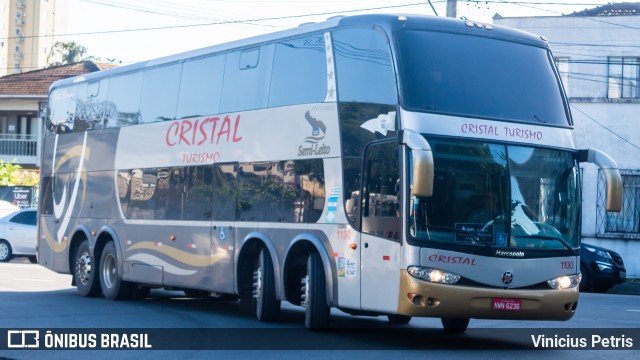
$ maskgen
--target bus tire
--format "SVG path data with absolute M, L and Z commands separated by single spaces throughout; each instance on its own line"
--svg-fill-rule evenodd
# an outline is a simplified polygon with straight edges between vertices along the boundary
M 387 317 L 390 324 L 399 325 L 403 325 L 407 324 L 411 321 L 411 317 L 409 316 L 402 315 L 396 314 L 388 314 Z
M 74 256 L 73 271 L 74 281 L 79 295 L 87 297 L 95 297 L 100 295 L 101 291 L 100 284 L 98 278 L 98 265 L 94 258 L 90 253 L 88 240 L 83 240 L 76 250 Z
M 105 298 L 113 300 L 118 300 L 129 299 L 132 297 L 135 284 L 121 280 L 123 275 L 118 272 L 118 261 L 117 252 L 113 241 L 109 241 L 103 249 L 100 261 L 100 285 Z
M 307 329 L 312 330 L 328 328 L 330 319 L 330 308 L 327 302 L 326 295 L 326 280 L 323 265 L 320 256 L 317 252 L 312 252 L 307 259 L 307 274 L 303 279 L 302 298 L 305 309 L 305 325 Z
M 0 262 L 7 262 L 11 260 L 12 258 L 12 250 L 10 244 L 5 240 L 0 240 Z
M 445 332 L 450 333 L 454 333 L 459 334 L 463 333 L 467 330 L 470 319 L 468 318 L 440 318 Z
M 272 260 L 268 251 L 264 247 L 260 252 L 254 268 L 253 277 L 253 302 L 257 319 L 262 322 L 271 322 L 277 320 L 280 312 L 281 302 L 276 298 L 275 279 L 275 274 Z

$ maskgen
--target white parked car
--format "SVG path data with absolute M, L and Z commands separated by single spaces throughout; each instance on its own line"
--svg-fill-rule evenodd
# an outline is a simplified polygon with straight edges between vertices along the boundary
M 36 253 L 37 232 L 36 228 L 37 214 L 36 209 L 23 209 L 0 218 L 0 262 L 7 262 L 15 255 L 19 255 L 33 257 Z

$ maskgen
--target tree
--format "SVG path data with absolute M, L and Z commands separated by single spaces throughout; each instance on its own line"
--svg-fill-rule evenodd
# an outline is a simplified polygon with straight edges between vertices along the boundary
M 71 64 L 83 61 L 92 60 L 101 60 L 93 56 L 83 56 L 88 52 L 88 48 L 79 44 L 74 41 L 69 42 L 56 42 L 52 48 L 47 58 L 47 62 L 52 66 Z
M 0 161 L 0 186 L 37 186 L 39 182 L 39 177 L 37 172 L 31 171 L 22 171 L 22 166 L 1 160 Z

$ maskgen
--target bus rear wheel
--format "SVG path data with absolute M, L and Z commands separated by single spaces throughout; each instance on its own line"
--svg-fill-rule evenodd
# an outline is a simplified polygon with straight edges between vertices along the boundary
M 280 312 L 281 302 L 276 298 L 275 279 L 275 274 L 271 257 L 267 250 L 264 247 L 260 252 L 254 268 L 253 277 L 253 303 L 257 319 L 262 322 L 271 322 L 277 320 Z
M 445 332 L 452 333 L 463 333 L 467 330 L 470 319 L 468 318 L 440 318 Z
M 100 284 L 104 297 L 108 299 L 115 300 L 129 299 L 133 294 L 135 284 L 121 280 L 123 275 L 118 272 L 118 261 L 117 252 L 113 241 L 109 241 L 105 246 L 102 252 L 100 263 Z
M 314 252 L 309 255 L 307 262 L 307 274 L 302 280 L 302 303 L 305 309 L 305 325 L 307 329 L 312 330 L 326 328 L 329 326 L 330 316 L 330 308 L 327 302 L 326 293 L 326 280 L 323 265 L 320 257 L 318 253 Z
M 97 274 L 98 272 L 97 265 L 94 258 L 90 253 L 88 240 L 83 240 L 75 251 L 73 267 L 73 274 L 78 293 L 79 295 L 87 297 L 94 297 L 100 295 L 100 285 Z

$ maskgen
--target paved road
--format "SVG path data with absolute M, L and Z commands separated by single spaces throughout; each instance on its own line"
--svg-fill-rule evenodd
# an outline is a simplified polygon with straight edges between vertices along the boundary
M 426 353 L 411 345 L 423 341 L 433 348 L 456 341 L 462 348 L 493 347 L 507 347 L 499 353 L 509 357 L 547 357 L 593 359 L 609 356 L 616 358 L 633 358 L 640 355 L 639 351 L 546 351 L 541 354 L 537 351 L 520 351 L 518 345 L 505 340 L 509 333 L 522 328 L 529 328 L 532 334 L 545 329 L 559 329 L 586 328 L 587 333 L 596 331 L 600 328 L 640 328 L 640 303 L 636 296 L 611 294 L 582 294 L 578 312 L 572 320 L 565 322 L 472 320 L 469 332 L 461 337 L 444 336 L 438 319 L 413 319 L 407 327 L 391 327 L 384 318 L 352 317 L 337 310 L 332 311 L 332 326 L 335 331 L 328 334 L 312 334 L 303 329 L 304 314 L 300 308 L 284 304 L 281 318 L 277 323 L 269 324 L 260 323 L 241 311 L 238 303 L 207 299 L 188 299 L 180 292 L 154 290 L 151 297 L 143 301 L 114 302 L 101 298 L 81 298 L 70 285 L 70 276 L 57 274 L 35 264 L 15 263 L 0 264 L 0 328 L 180 328 L 202 329 L 207 328 L 223 328 L 232 330 L 212 333 L 221 340 L 234 333 L 233 341 L 249 344 L 263 343 L 267 338 L 281 345 L 290 341 L 294 345 L 317 339 L 325 343 L 346 344 L 347 350 L 334 349 L 319 351 L 259 351 L 260 358 L 304 357 L 309 358 L 323 358 L 327 356 L 338 358 L 389 358 L 414 356 Z M 63 359 L 70 357 L 114 358 L 171 358 L 220 356 L 237 358 L 256 357 L 257 352 L 237 351 L 49 351 L 30 351 L 18 350 L 0 354 L 0 358 L 30 359 L 34 358 Z M 429 350 L 429 357 L 454 356 L 458 358 L 476 358 L 481 355 L 475 351 Z M 397 329 L 420 329 L 407 334 L 411 337 L 422 336 L 412 344 L 397 336 L 390 340 L 382 336 L 393 333 Z M 366 351 L 379 346 L 397 349 L 392 351 Z M 298 332 L 289 333 L 290 328 Z

